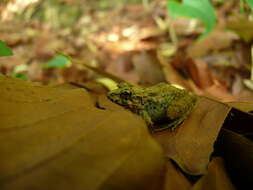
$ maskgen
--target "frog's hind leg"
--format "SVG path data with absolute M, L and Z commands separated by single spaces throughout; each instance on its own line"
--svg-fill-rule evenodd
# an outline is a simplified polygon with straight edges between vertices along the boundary
M 169 129 L 171 130 L 175 130 L 179 124 L 180 125 L 185 119 L 186 118 L 180 118 L 178 119 L 177 119 L 169 123 L 161 125 L 160 126 L 153 129 L 155 132 L 161 131 Z
M 191 112 L 196 102 L 197 98 L 197 96 L 188 94 L 186 94 L 182 97 L 178 97 L 172 101 L 172 103 L 168 106 L 167 111 L 167 117 L 171 120 L 176 120 L 180 118 L 186 118 Z
M 173 130 L 185 120 L 191 113 L 195 105 L 197 100 L 197 96 L 189 94 L 183 97 L 173 100 L 172 104 L 167 108 L 167 116 L 171 121 L 170 123 L 160 127 L 160 128 L 155 129 L 155 131 L 161 131 L 166 129 L 170 129 Z

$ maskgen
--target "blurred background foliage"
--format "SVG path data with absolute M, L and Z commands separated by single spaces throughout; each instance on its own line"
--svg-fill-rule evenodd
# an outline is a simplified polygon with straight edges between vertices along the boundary
M 36 0 L 1 0 L 0 5 L 0 39 L 12 49 L 14 56 L 0 58 L 0 73 L 45 84 L 69 82 L 84 82 L 102 77 L 109 73 L 128 81 L 145 86 L 152 85 L 162 81 L 179 85 L 190 90 L 199 95 L 204 95 L 221 100 L 252 100 L 251 74 L 252 66 L 251 44 L 253 37 L 253 29 L 252 14 L 249 1 L 237 0 L 224 1 L 220 0 L 191 1 L 159 0 L 52 0 L 48 1 Z M 66 58 L 59 57 L 59 53 L 71 56 L 76 63 L 71 63 Z M 206 5 L 210 2 L 206 9 L 199 9 L 201 3 Z M 169 3 L 175 4 L 177 8 L 170 9 Z M 201 40 L 199 38 L 203 33 L 206 37 Z M 185 8 L 189 11 L 186 15 Z

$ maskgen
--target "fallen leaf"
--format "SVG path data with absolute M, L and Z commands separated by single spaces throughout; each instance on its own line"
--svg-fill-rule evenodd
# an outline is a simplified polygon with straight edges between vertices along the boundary
M 164 190 L 190 190 L 192 185 L 191 184 L 186 177 L 182 174 L 180 170 L 174 166 L 171 160 L 168 160 L 168 162 L 166 162 L 166 170 L 164 186 Z
M 176 84 L 181 86 L 187 89 L 191 89 L 192 88 L 188 80 L 181 76 L 173 67 L 168 61 L 167 57 L 163 56 L 160 51 L 159 53 L 158 51 L 158 58 L 163 69 L 165 76 L 166 81 L 172 84 Z M 193 85 L 195 86 L 194 83 Z
M 217 51 L 231 47 L 231 45 L 233 41 L 238 39 L 237 35 L 236 35 L 229 31 L 225 31 L 219 30 L 218 29 L 212 32 L 204 39 L 200 41 L 197 41 L 189 46 L 187 50 L 187 54 L 191 57 L 195 58 L 204 56 L 212 51 Z
M 206 88 L 212 86 L 214 82 L 213 83 L 213 78 L 206 62 L 199 60 L 194 60 L 186 55 L 181 53 L 179 53 L 173 58 L 172 63 L 175 68 L 184 72 L 189 75 L 196 85 L 200 88 Z
M 201 88 L 205 88 L 210 87 L 213 83 L 213 78 L 206 62 L 199 60 L 194 60 L 196 61 L 191 61 L 185 62 L 189 64 L 187 64 L 187 68 L 190 74 L 192 79 L 197 86 Z
M 237 102 L 233 101 L 235 102 L 226 102 L 226 104 L 230 106 L 245 112 L 248 112 L 253 111 L 253 102 Z
M 139 79 L 139 77 L 133 68 L 132 59 L 133 53 L 125 53 L 117 56 L 115 60 L 110 62 L 107 66 L 105 71 L 109 73 L 114 73 L 121 78 L 132 83 L 138 83 Z M 114 80 L 111 76 L 110 78 Z M 115 81 L 117 81 L 116 79 Z
M 188 119 L 185 120 L 176 130 L 172 131 L 167 130 L 159 133 L 154 133 L 153 136 L 162 146 L 165 152 L 166 156 L 172 159 L 186 172 L 190 174 L 195 175 L 205 174 L 207 171 L 207 166 L 209 162 L 210 156 L 213 151 L 213 146 L 216 139 L 224 121 L 229 112 L 231 108 L 226 105 L 204 97 L 200 97 L 195 108 Z
M 229 29 L 233 31 L 239 35 L 244 41 L 249 42 L 253 37 L 252 31 L 253 27 L 253 22 L 250 20 L 246 18 L 240 17 L 241 18 L 236 17 L 235 19 L 232 19 L 228 21 L 226 25 L 227 29 Z
M 204 88 L 204 92 L 205 96 L 207 96 L 211 98 L 216 99 L 220 101 L 226 102 L 231 101 L 236 101 L 236 98 L 230 93 L 229 92 L 223 85 L 218 82 L 220 81 L 215 80 L 213 85 L 205 89 Z
M 134 67 L 140 79 L 139 84 L 146 85 L 154 85 L 160 82 L 166 81 L 160 64 L 158 60 L 154 54 L 155 53 L 150 51 L 148 52 L 143 51 L 140 53 L 136 53 L 133 57 L 132 59 Z
M 242 111 L 238 109 L 232 108 L 229 114 L 224 123 L 223 128 L 228 129 L 234 132 L 245 135 L 249 134 L 253 134 L 252 125 L 251 125 L 253 122 L 253 115 L 249 113 L 245 112 Z M 250 103 L 248 103 L 248 106 L 253 105 Z M 232 105 L 231 103 L 228 105 Z M 245 108 L 248 109 L 249 107 Z M 238 107 L 238 104 L 237 105 Z M 241 106 L 242 108 L 242 105 Z
M 234 185 L 235 185 L 237 189 L 248 189 L 252 186 L 253 176 L 253 142 L 243 136 L 229 130 L 223 129 L 222 129 L 217 140 L 216 146 L 215 146 L 218 153 L 217 154 L 223 157 L 224 161 L 225 161 L 225 165 L 228 172 Z M 250 123 L 247 124 L 250 125 Z
M 136 51 L 141 51 L 146 50 L 146 51 L 154 49 L 158 47 L 158 43 L 153 41 L 137 41 L 125 40 L 121 40 L 116 43 L 114 42 L 107 42 L 103 44 L 98 44 L 101 46 L 106 50 L 113 53 L 118 54 L 122 54 L 127 52 Z
M 212 159 L 212 160 L 209 164 L 208 169 L 208 173 L 204 176 L 202 177 L 195 183 L 193 188 L 191 189 L 194 190 L 236 190 L 229 178 L 228 174 L 227 174 L 224 166 L 224 162 L 221 157 L 216 157 Z
M 69 88 L 69 86 L 59 87 L 55 88 L 22 81 L 10 78 L 0 75 L 0 104 L 1 108 L 0 113 L 0 186 L 2 190 L 28 190 L 33 189 L 42 190 L 64 189 L 89 190 L 98 189 L 159 189 L 161 183 L 164 167 L 164 160 L 161 148 L 157 144 L 150 136 L 144 122 L 137 116 L 125 110 L 116 111 L 100 109 L 96 108 L 87 90 L 76 88 Z

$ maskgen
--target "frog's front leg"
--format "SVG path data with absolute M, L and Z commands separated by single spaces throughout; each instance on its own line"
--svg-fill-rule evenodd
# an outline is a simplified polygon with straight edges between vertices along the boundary
M 141 117 L 145 120 L 148 125 L 148 126 L 152 126 L 153 124 L 153 122 L 147 111 L 143 110 L 139 112 L 139 115 L 141 115 Z

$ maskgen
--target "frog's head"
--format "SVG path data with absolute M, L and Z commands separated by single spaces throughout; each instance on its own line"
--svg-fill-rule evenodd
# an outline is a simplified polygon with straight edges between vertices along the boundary
M 132 89 L 133 91 L 133 86 L 126 83 L 120 83 L 119 85 L 118 83 L 118 88 L 109 92 L 107 96 L 110 100 L 118 104 L 123 105 L 128 105 L 129 101 L 131 101 L 133 92 Z

